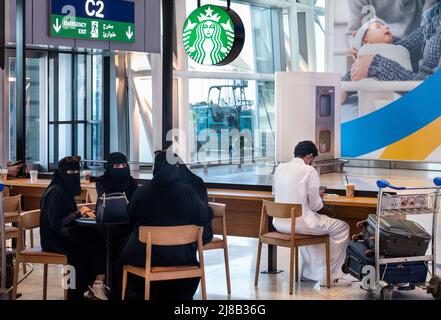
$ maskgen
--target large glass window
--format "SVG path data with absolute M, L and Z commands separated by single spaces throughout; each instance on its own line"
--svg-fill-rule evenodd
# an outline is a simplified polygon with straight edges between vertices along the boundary
M 71 155 L 80 155 L 83 159 L 88 161 L 103 160 L 103 66 L 102 55 L 94 55 L 63 53 L 51 55 L 49 61 L 50 87 L 49 114 L 49 164 L 52 169 L 60 158 Z M 89 161 L 86 165 L 93 163 Z
M 273 161 L 275 153 L 274 129 L 275 123 L 274 98 L 275 94 L 274 75 L 275 71 L 284 71 L 286 58 L 283 43 L 283 25 L 280 21 L 282 14 L 282 9 L 269 6 L 258 6 L 240 2 L 233 2 L 231 6 L 241 18 L 244 24 L 246 34 L 244 47 L 239 57 L 230 65 L 213 67 L 200 65 L 185 56 L 178 56 L 178 60 L 186 59 L 187 63 L 177 63 L 189 68 L 177 69 L 177 80 L 189 85 L 179 85 L 180 103 L 188 101 L 187 115 L 181 113 L 179 117 L 188 117 L 188 128 L 187 133 L 189 145 L 187 161 L 191 163 L 225 163 Z M 186 0 L 186 15 L 197 8 L 197 1 Z M 226 1 L 212 1 L 214 5 L 226 6 Z M 188 92 L 181 90 L 188 87 Z
M 26 96 L 25 100 L 26 116 L 25 122 L 26 134 L 26 162 L 38 164 L 47 160 L 44 153 L 45 147 L 41 145 L 42 140 L 45 136 L 45 129 L 44 124 L 46 113 L 46 101 L 47 93 L 45 90 L 47 87 L 47 53 L 34 51 L 27 54 L 26 63 Z M 8 58 L 7 87 L 7 91 L 9 115 L 9 161 L 16 161 L 16 125 L 17 121 L 16 116 L 16 59 L 11 52 Z

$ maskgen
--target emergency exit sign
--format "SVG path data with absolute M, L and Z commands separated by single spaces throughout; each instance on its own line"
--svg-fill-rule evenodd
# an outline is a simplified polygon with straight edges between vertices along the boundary
M 51 0 L 50 33 L 52 37 L 70 38 L 92 40 L 133 43 L 135 42 L 135 4 L 131 2 L 119 0 Z

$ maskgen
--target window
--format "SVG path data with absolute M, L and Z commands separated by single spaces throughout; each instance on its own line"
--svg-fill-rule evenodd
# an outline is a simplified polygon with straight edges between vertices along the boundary
M 49 111 L 49 167 L 54 168 L 59 160 L 66 156 L 73 155 L 80 155 L 84 161 L 103 160 L 103 63 L 101 55 L 74 54 L 68 53 L 51 54 L 49 60 L 50 88 Z M 93 162 L 89 162 L 85 165 L 93 165 Z
M 46 129 L 44 125 L 46 116 L 47 78 L 47 53 L 34 51 L 27 53 L 26 64 L 26 121 L 25 125 L 26 131 L 26 160 L 28 164 L 33 163 L 38 164 L 46 161 L 45 149 L 41 142 L 45 140 L 45 135 Z M 16 161 L 16 94 L 16 75 L 15 71 L 16 63 L 15 53 L 11 51 L 8 54 L 7 85 L 8 89 L 6 95 L 9 102 L 9 161 Z
M 186 54 L 177 56 L 178 65 L 188 65 L 188 68 L 178 69 L 175 75 L 179 82 L 177 88 L 188 88 L 188 91 L 178 91 L 179 98 L 175 100 L 183 103 L 188 100 L 188 107 L 184 106 L 180 108 L 179 118 L 188 118 L 188 126 L 179 128 L 185 130 L 188 138 L 187 163 L 220 163 L 225 164 L 243 162 L 258 162 L 273 161 L 275 153 L 274 128 L 275 124 L 274 95 L 275 97 L 274 72 L 285 70 L 285 51 L 283 45 L 283 25 L 280 21 L 283 9 L 232 2 L 231 6 L 243 20 L 246 34 L 244 47 L 239 57 L 231 65 L 216 67 L 203 66 L 187 58 Z M 185 17 L 198 6 L 196 1 L 186 0 L 186 12 L 181 12 Z M 214 5 L 226 6 L 225 1 L 212 1 Z M 180 63 L 180 59 L 186 59 L 187 63 Z

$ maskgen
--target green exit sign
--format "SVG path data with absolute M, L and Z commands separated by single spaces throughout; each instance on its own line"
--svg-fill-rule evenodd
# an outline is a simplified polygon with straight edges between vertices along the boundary
M 73 38 L 78 39 L 107 41 L 133 43 L 135 42 L 134 3 L 132 2 L 117 0 L 52 0 L 51 4 L 50 31 L 51 37 Z

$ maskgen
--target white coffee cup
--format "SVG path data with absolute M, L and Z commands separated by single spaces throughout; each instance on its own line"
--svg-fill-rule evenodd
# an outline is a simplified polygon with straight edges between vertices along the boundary
M 38 171 L 36 170 L 32 170 L 29 172 L 30 174 L 31 183 L 37 183 L 38 179 Z
M 83 181 L 87 183 L 90 183 L 91 179 L 92 172 L 89 170 L 83 170 Z

